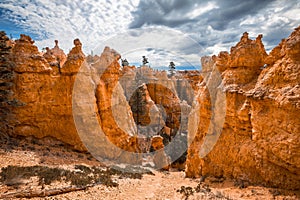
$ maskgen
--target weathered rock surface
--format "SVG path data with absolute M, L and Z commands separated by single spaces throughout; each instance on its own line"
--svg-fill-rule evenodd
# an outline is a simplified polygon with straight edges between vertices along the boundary
M 198 177 L 206 175 L 233 178 L 267 186 L 295 189 L 300 188 L 300 117 L 300 61 L 300 26 L 287 39 L 282 41 L 268 56 L 265 52 L 259 35 L 256 40 L 249 39 L 247 34 L 244 34 L 239 43 L 231 49 L 231 53 L 221 52 L 217 58 L 207 58 L 202 60 L 203 65 L 207 64 L 206 70 L 212 74 L 216 68 L 222 73 L 222 82 L 217 86 L 222 87 L 226 95 L 226 112 L 224 125 L 221 134 L 213 148 L 205 157 L 198 154 L 207 136 L 213 111 L 212 107 L 213 103 L 206 83 L 201 85 L 192 111 L 189 128 L 189 139 L 195 139 L 191 143 L 188 153 L 186 173 L 187 177 Z
M 100 58 L 95 62 L 90 63 L 84 61 L 80 70 L 77 75 L 76 82 L 74 83 L 73 100 L 73 114 L 77 130 L 86 147 L 93 156 L 102 161 L 107 161 L 118 163 L 136 163 L 140 162 L 139 155 L 133 154 L 139 152 L 138 138 L 136 136 L 136 128 L 129 105 L 125 98 L 123 88 L 118 84 L 118 80 L 120 73 L 120 67 L 118 63 L 119 54 L 115 51 L 106 46 Z
M 138 139 L 132 113 L 124 95 L 124 92 L 118 81 L 121 72 L 119 63 L 120 55 L 114 50 L 106 47 L 100 57 L 99 62 L 94 64 L 95 70 L 101 72 L 99 79 L 97 82 L 95 94 L 98 118 L 101 128 L 111 143 L 123 151 L 117 151 L 113 154 L 109 155 L 109 159 L 120 158 L 122 162 L 132 163 L 136 163 L 140 162 L 140 158 L 127 153 L 128 152 L 138 153 L 140 150 L 138 143 Z
M 55 56 L 56 59 L 60 66 L 63 66 L 66 61 L 67 58 L 63 50 L 59 48 L 58 44 L 58 40 L 55 40 L 55 45 L 51 50 L 52 55 Z
M 0 131 L 6 132 L 12 135 L 20 135 L 27 136 L 32 135 L 39 138 L 50 136 L 72 145 L 76 148 L 81 150 L 85 149 L 82 144 L 77 134 L 72 115 L 72 92 L 73 84 L 75 79 L 76 73 L 84 59 L 81 49 L 77 48 L 77 52 L 71 51 L 68 56 L 69 57 L 64 66 L 64 70 L 61 75 L 57 73 L 58 70 L 56 66 L 52 67 L 45 57 L 41 56 L 41 54 L 30 37 L 22 34 L 20 39 L 16 40 L 15 44 L 7 53 L 5 57 L 13 63 L 14 67 L 7 68 L 7 72 L 11 75 L 11 83 L 13 86 L 11 89 L 9 98 L 16 102 L 10 106 L 10 117 L 6 119 L 5 125 L 6 129 Z M 72 70 L 75 73 L 67 73 Z M 2 50 L 8 47 L 1 47 Z M 76 57 L 79 53 L 81 57 Z
M 264 65 L 264 60 L 267 56 L 262 41 L 262 35 L 257 36 L 256 40 L 252 40 L 248 38 L 248 34 L 246 31 L 241 38 L 241 40 L 236 46 L 231 48 L 230 53 L 226 52 L 221 52 L 217 58 L 215 58 L 217 67 L 220 72 L 227 71 L 222 75 L 224 76 L 223 81 L 225 85 L 232 85 L 237 84 L 241 86 L 250 83 L 251 81 L 255 81 Z
M 43 56 L 48 62 L 52 67 L 57 67 L 59 71 L 60 69 L 64 64 L 66 61 L 66 56 L 63 50 L 59 48 L 58 44 L 58 40 L 55 40 L 55 44 L 54 48 L 51 49 L 48 47 L 45 48 L 46 52 L 43 55 Z

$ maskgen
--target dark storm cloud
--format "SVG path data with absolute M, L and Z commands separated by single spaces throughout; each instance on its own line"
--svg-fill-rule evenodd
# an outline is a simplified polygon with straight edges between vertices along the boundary
M 231 22 L 239 20 L 246 16 L 250 15 L 254 15 L 258 13 L 263 9 L 267 7 L 268 4 L 273 2 L 273 0 L 252 0 L 248 1 L 232 0 L 219 0 L 216 4 L 220 7 L 217 9 L 215 9 L 208 13 L 208 16 L 203 19 L 207 22 L 206 23 L 211 25 L 214 29 L 218 30 L 222 30 L 226 29 L 228 24 Z
M 194 22 L 199 20 L 211 25 L 215 29 L 220 30 L 224 30 L 229 22 L 239 19 L 245 16 L 258 13 L 260 10 L 265 8 L 269 3 L 273 2 L 273 0 L 255 0 L 249 1 L 231 0 L 205 1 L 201 1 L 189 0 L 185 1 L 179 0 L 141 0 L 139 5 L 137 11 L 134 12 L 134 20 L 129 27 L 134 28 L 138 28 L 146 24 L 161 25 L 172 27 L 176 27 L 186 23 Z M 197 8 L 205 7 L 209 3 L 215 3 L 218 7 L 211 10 L 204 14 L 200 15 L 195 18 L 190 18 L 187 14 Z
M 172 13 L 181 15 L 181 14 L 189 11 L 196 2 L 192 0 L 181 1 L 183 0 L 141 0 L 138 6 L 137 11 L 134 12 L 134 21 L 131 23 L 130 28 L 140 28 L 145 24 L 164 25 L 170 27 L 175 27 L 182 24 L 194 21 L 193 19 L 181 18 L 172 18 Z

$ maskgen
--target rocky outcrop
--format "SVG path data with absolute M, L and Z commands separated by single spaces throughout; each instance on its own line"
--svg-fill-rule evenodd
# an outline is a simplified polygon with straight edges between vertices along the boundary
M 119 81 L 123 88 L 126 96 L 130 104 L 137 127 L 138 136 L 141 143 L 145 144 L 143 149 L 147 151 L 149 150 L 149 144 L 146 144 L 152 136 L 159 135 L 163 136 L 163 141 L 164 145 L 168 145 L 171 142 L 176 144 L 168 148 L 167 154 L 173 162 L 176 160 L 176 168 L 182 169 L 184 165 L 186 156 L 185 152 L 187 148 L 187 124 L 192 100 L 196 90 L 197 90 L 197 84 L 201 81 L 199 72 L 195 71 L 183 72 L 177 72 L 173 77 L 169 77 L 166 71 L 157 71 L 152 69 L 147 66 L 143 66 L 139 68 L 135 68 L 134 66 L 125 66 L 122 70 L 121 76 Z
M 41 55 L 31 38 L 25 35 L 21 35 L 20 39 L 16 40 L 15 45 L 7 52 L 7 57 L 14 67 L 7 68 L 7 72 L 11 75 L 11 83 L 13 86 L 10 90 L 10 94 L 9 98 L 16 102 L 10 106 L 10 118 L 6 118 L 5 127 L 2 131 L 15 135 L 29 136 L 30 135 L 40 138 L 47 136 L 54 137 L 62 141 L 72 145 L 79 150 L 85 150 L 77 134 L 72 115 L 72 90 L 77 70 L 79 69 L 84 59 L 84 55 L 79 47 L 74 47 L 68 56 L 68 59 L 63 67 L 62 73 L 59 75 L 57 67 L 50 64 L 45 57 Z M 3 50 L 7 48 L 0 47 Z
M 79 39 L 78 38 L 73 41 L 74 46 L 71 50 L 67 56 L 67 60 L 62 67 L 61 72 L 63 74 L 69 75 L 73 76 L 77 74 L 78 71 L 80 66 L 81 66 L 85 59 L 85 56 L 83 52 L 82 51 L 82 45 Z
M 180 99 L 185 100 L 191 106 L 195 95 L 197 92 L 198 88 L 198 84 L 202 82 L 203 80 L 203 78 L 199 70 L 192 70 L 190 71 L 182 71 L 176 72 L 180 74 L 180 76 L 178 78 L 179 80 L 182 79 L 188 82 L 189 84 L 188 88 L 189 87 L 191 87 L 195 93 L 194 94 L 190 94 L 186 92 L 186 85 L 182 85 L 180 84 L 176 86 L 180 88 L 178 88 L 177 91 L 181 91 L 183 92 L 178 92 L 180 97 Z M 186 99 L 182 99 L 185 97 L 186 97 Z
M 300 26 L 287 39 L 282 41 L 269 55 L 265 54 L 260 34 L 256 40 L 250 40 L 245 32 L 238 44 L 232 48 L 230 54 L 222 51 L 217 57 L 203 59 L 202 65 L 207 64 L 206 69 L 212 78 L 215 70 L 221 72 L 222 80 L 217 86 L 223 88 L 226 95 L 225 104 L 226 112 L 221 134 L 211 150 L 202 156 L 203 144 L 209 136 L 209 127 L 216 104 L 212 101 L 209 89 L 205 83 L 201 84 L 192 112 L 189 129 L 189 136 L 191 144 L 188 153 L 186 172 L 188 177 L 197 177 L 209 175 L 232 178 L 256 184 L 274 187 L 296 189 L 300 188 L 300 158 L 299 154 L 300 146 L 300 119 L 299 115 L 300 93 L 300 65 L 299 61 L 300 41 Z
M 231 48 L 230 53 L 226 52 L 221 52 L 219 56 L 216 58 L 216 65 L 219 71 L 222 72 L 226 71 L 226 73 L 223 73 L 223 83 L 230 86 L 234 87 L 234 83 L 241 86 L 245 86 L 251 82 L 255 82 L 260 72 L 264 65 L 264 60 L 267 56 L 264 46 L 262 42 L 262 35 L 257 36 L 256 40 L 252 40 L 248 38 L 248 34 L 246 31 L 241 38 L 240 42 L 235 46 Z
M 59 48 L 58 44 L 58 40 L 55 40 L 55 45 L 51 50 L 52 55 L 54 56 L 59 64 L 59 66 L 63 66 L 67 59 L 67 58 L 63 50 Z
M 2 66 L 6 68 L 4 72 L 10 74 L 1 77 L 1 81 L 11 82 L 10 87 L 6 88 L 7 92 L 4 101 L 0 106 L 5 114 L 1 128 L 1 132 L 5 133 L 9 132 L 11 136 L 21 135 L 24 136 L 34 136 L 38 138 L 49 136 L 57 139 L 71 145 L 78 150 L 87 150 L 77 132 L 74 122 L 72 105 L 73 93 L 73 87 L 80 68 L 88 63 L 85 62 L 85 56 L 82 51 L 82 45 L 79 39 L 74 39 L 74 46 L 67 56 L 67 60 L 59 69 L 57 63 L 57 56 L 50 48 L 43 56 L 38 50 L 30 36 L 22 35 L 20 39 L 16 41 L 14 47 L 7 46 L 8 39 L 3 32 L 1 50 L 5 56 L 4 62 Z M 117 146 L 126 151 L 139 152 L 137 143 L 136 132 L 136 127 L 133 120 L 130 124 L 132 116 L 130 108 L 127 103 L 122 88 L 117 84 L 120 74 L 118 60 L 118 54 L 114 51 L 107 48 L 92 68 L 91 77 L 97 85 L 97 89 L 93 94 L 93 98 L 98 98 L 94 106 L 97 107 L 98 116 L 99 123 L 109 140 Z M 109 65 L 105 65 L 107 61 L 113 57 L 113 62 Z M 99 73 L 102 69 L 103 63 L 106 67 L 99 78 Z M 53 48 L 59 53 L 62 53 L 57 46 Z M 86 89 L 84 83 L 80 86 Z M 123 113 L 128 113 L 127 118 Z M 11 105 L 8 110 L 8 104 Z M 115 154 L 111 156 L 116 158 Z
M 139 88 L 138 87 L 131 97 L 129 103 L 133 112 L 134 119 L 137 125 L 147 125 L 151 123 L 151 119 L 150 112 L 151 107 L 154 106 L 154 103 L 149 95 L 149 93 L 146 84 L 142 84 Z
M 96 91 L 97 108 L 98 110 L 100 124 L 102 129 L 111 142 L 122 149 L 134 152 L 138 152 L 137 146 L 128 146 L 127 142 L 134 139 L 137 143 L 136 132 L 126 132 L 119 127 L 114 116 L 123 115 L 127 113 L 132 117 L 132 114 L 128 105 L 129 104 L 125 105 L 127 112 L 121 113 L 117 110 L 113 108 L 117 104 L 112 102 L 117 98 L 113 98 L 113 94 L 118 84 L 120 73 L 120 66 L 118 62 L 120 55 L 116 52 L 110 48 L 106 47 L 100 58 L 100 62 L 101 61 L 107 62 L 107 64 L 100 63 L 104 66 L 103 72 L 101 75 L 99 83 L 97 86 Z M 124 93 L 121 87 L 116 93 L 118 95 L 122 95 L 125 101 Z M 115 112 L 119 112 L 119 114 L 113 114 L 113 109 Z M 96 62 L 95 67 L 96 68 L 98 67 Z
M 106 47 L 97 62 L 93 63 L 83 62 L 76 78 L 74 85 L 72 100 L 73 100 L 73 115 L 77 130 L 80 138 L 89 152 L 96 158 L 104 162 L 107 160 L 117 164 L 124 163 L 140 163 L 140 155 L 135 153 L 140 152 L 138 142 L 136 135 L 136 128 L 129 105 L 125 98 L 123 89 L 118 83 L 120 72 L 120 66 L 118 62 L 120 55 L 112 49 Z M 80 54 L 76 57 L 81 57 Z
M 168 82 L 170 83 L 153 83 L 147 84 L 148 91 L 151 98 L 156 104 L 160 105 L 163 110 L 165 113 L 165 125 L 171 129 L 171 136 L 174 136 L 179 129 L 181 122 L 181 115 L 180 100 L 178 96 L 177 95 L 176 90 L 171 90 L 172 87 L 168 87 L 168 84 L 172 84 L 172 82 Z
M 55 40 L 55 44 L 54 48 L 51 49 L 48 47 L 45 48 L 46 51 L 43 55 L 46 60 L 47 60 L 50 65 L 50 66 L 56 66 L 60 71 L 60 69 L 64 64 L 66 61 L 66 56 L 63 50 L 59 48 L 58 44 L 58 40 Z

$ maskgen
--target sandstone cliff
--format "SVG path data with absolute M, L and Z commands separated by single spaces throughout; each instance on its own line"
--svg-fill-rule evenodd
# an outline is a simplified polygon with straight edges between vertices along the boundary
M 1 81 L 9 81 L 9 95 L 5 95 L 11 100 L 5 102 L 10 106 L 1 105 L 1 109 L 11 109 L 5 118 L 1 132 L 9 133 L 11 135 L 18 135 L 27 136 L 32 135 L 39 138 L 50 136 L 72 145 L 76 148 L 81 150 L 85 149 L 82 144 L 77 134 L 72 115 L 72 90 L 76 73 L 84 59 L 84 55 L 79 47 L 74 47 L 68 55 L 68 59 L 64 65 L 59 75 L 57 66 L 51 64 L 47 60 L 38 50 L 33 41 L 29 36 L 21 35 L 20 39 L 15 41 L 15 45 L 11 48 L 2 43 L 1 51 L 5 51 L 6 66 L 7 78 L 1 79 Z M 2 36 L 2 41 L 5 40 L 5 36 Z
M 254 40 L 249 39 L 246 32 L 238 44 L 232 48 L 230 53 L 222 52 L 216 57 L 202 59 L 202 65 L 206 65 L 204 76 L 214 76 L 220 71 L 222 79 L 216 86 L 222 88 L 226 97 L 224 101 L 226 112 L 221 134 L 211 151 L 207 151 L 207 155 L 200 155 L 204 148 L 211 148 L 202 146 L 208 136 L 215 133 L 209 131 L 209 125 L 213 116 L 213 108 L 222 102 L 213 102 L 209 89 L 205 83 L 201 84 L 193 109 L 189 129 L 189 139 L 194 138 L 189 148 L 187 162 L 186 173 L 188 177 L 198 177 L 208 175 L 238 179 L 244 181 L 268 186 L 295 189 L 300 189 L 300 134 L 300 84 L 300 52 L 300 27 L 298 27 L 289 37 L 281 42 L 268 56 L 265 51 L 260 35 Z

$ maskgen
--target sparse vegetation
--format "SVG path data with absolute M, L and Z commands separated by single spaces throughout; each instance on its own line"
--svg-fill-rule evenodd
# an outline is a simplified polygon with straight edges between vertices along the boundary
M 43 184 L 48 185 L 55 181 L 59 181 L 70 182 L 70 185 L 81 186 L 98 183 L 98 182 L 108 186 L 112 186 L 114 187 L 118 185 L 118 184 L 114 182 L 111 178 L 111 172 L 102 170 L 95 167 L 91 168 L 83 166 L 77 165 L 74 169 L 82 169 L 79 171 L 73 171 L 67 170 L 60 168 L 52 168 L 45 166 L 31 166 L 27 167 L 15 166 L 10 166 L 2 168 L 0 175 L 1 176 L 0 181 L 4 184 L 9 186 L 13 185 L 20 184 L 22 179 L 28 179 L 35 176 L 39 178 L 39 185 Z
M 20 184 L 22 179 L 28 179 L 35 176 L 39 178 L 39 185 L 44 184 L 49 185 L 55 181 L 59 181 L 70 182 L 71 185 L 80 186 L 99 183 L 107 186 L 114 187 L 118 186 L 118 183 L 113 181 L 112 178 L 113 175 L 117 175 L 121 178 L 141 179 L 143 174 L 152 174 L 151 171 L 146 170 L 142 171 L 140 170 L 133 173 L 130 168 L 125 171 L 121 171 L 121 169 L 113 168 L 104 168 L 90 167 L 82 165 L 75 165 L 75 171 L 66 170 L 61 168 L 52 168 L 45 166 L 31 166 L 27 167 L 15 166 L 11 166 L 5 167 L 1 169 L 0 178 L 1 183 L 5 184 L 9 186 L 17 184 Z M 16 180 L 20 180 L 19 182 Z M 14 182 L 11 181 L 14 180 Z
M 44 185 L 50 185 L 56 181 L 65 183 L 71 185 L 66 188 L 51 190 L 56 193 L 63 193 L 71 191 L 84 189 L 98 184 L 102 184 L 108 187 L 117 187 L 118 183 L 113 180 L 113 176 L 117 176 L 121 178 L 141 179 L 143 174 L 153 174 L 149 170 L 134 168 L 127 168 L 123 169 L 111 168 L 100 168 L 95 166 L 91 167 L 82 165 L 75 165 L 75 170 L 73 171 L 60 168 L 53 168 L 45 166 L 29 166 L 25 167 L 17 166 L 8 166 L 1 169 L 0 178 L 0 182 L 5 185 L 10 186 L 17 188 L 22 185 L 24 180 L 29 179 L 33 177 L 38 177 L 38 185 L 44 187 Z M 24 193 L 20 196 L 31 197 L 32 193 Z M 44 193 L 36 193 L 33 196 L 39 196 Z M 18 197 L 21 193 L 17 193 L 13 196 Z M 2 198 L 1 194 L 0 198 Z
M 228 200 L 232 199 L 228 196 L 227 196 L 220 191 L 218 191 L 212 192 L 209 185 L 207 184 L 203 184 L 201 181 L 197 186 L 193 188 L 189 186 L 181 186 L 181 188 L 176 191 L 183 195 L 183 198 L 186 200 L 188 200 L 190 196 L 194 195 L 196 193 L 200 194 L 206 197 L 208 197 L 208 199 L 221 199 Z

